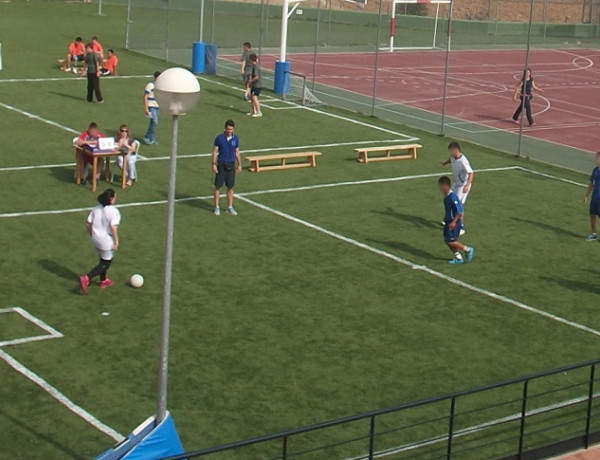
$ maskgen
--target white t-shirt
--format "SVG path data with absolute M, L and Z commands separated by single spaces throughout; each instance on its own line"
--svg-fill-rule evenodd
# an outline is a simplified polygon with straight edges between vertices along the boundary
M 451 161 L 452 169 L 455 185 L 455 187 L 462 187 L 467 183 L 469 174 L 474 172 L 468 160 L 464 154 L 460 154 L 462 155 L 458 158 L 451 157 Z
M 98 205 L 92 209 L 86 221 L 92 225 L 91 234 L 92 244 L 97 248 L 101 250 L 111 250 L 114 244 L 113 236 L 111 232 L 111 226 L 117 226 L 120 224 L 121 216 L 119 210 L 114 206 L 110 205 L 106 206 Z
M 152 81 L 147 83 L 145 87 L 144 92 L 147 96 L 147 103 L 149 108 L 158 108 L 159 106 L 158 102 L 156 100 L 154 91 L 155 89 L 155 85 L 154 81 Z

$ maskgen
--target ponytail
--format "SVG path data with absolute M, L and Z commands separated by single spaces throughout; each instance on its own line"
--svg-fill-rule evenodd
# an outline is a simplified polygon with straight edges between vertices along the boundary
M 116 193 L 115 193 L 114 189 L 111 188 L 106 190 L 103 193 L 98 196 L 98 202 L 103 206 L 107 206 L 111 204 L 111 200 L 115 197 Z

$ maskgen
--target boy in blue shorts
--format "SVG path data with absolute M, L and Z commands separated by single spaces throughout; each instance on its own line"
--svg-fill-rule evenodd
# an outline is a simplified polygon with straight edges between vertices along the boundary
M 585 204 L 588 200 L 591 193 L 592 195 L 589 211 L 590 215 L 591 233 L 587 236 L 586 241 L 590 242 L 599 240 L 598 239 L 596 228 L 597 215 L 600 215 L 600 152 L 596 152 L 596 162 L 598 166 L 595 167 L 590 177 L 590 182 L 583 200 Z
M 459 242 L 460 235 L 460 231 L 462 227 L 461 221 L 463 213 L 462 203 L 457 194 L 452 190 L 451 181 L 446 175 L 438 180 L 438 185 L 444 196 L 445 217 L 444 218 L 444 239 L 447 245 L 455 257 L 449 261 L 450 264 L 455 265 L 461 264 L 472 261 L 474 254 L 474 248 L 466 246 Z M 464 252 L 464 259 L 460 252 Z

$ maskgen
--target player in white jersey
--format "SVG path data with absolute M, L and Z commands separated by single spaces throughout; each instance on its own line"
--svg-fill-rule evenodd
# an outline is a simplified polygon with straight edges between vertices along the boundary
M 440 164 L 445 165 L 451 164 L 452 168 L 454 182 L 453 185 L 452 190 L 456 193 L 464 207 L 471 189 L 474 176 L 474 172 L 466 156 L 461 151 L 460 145 L 456 142 L 451 142 L 448 146 L 450 157 Z M 464 214 L 463 212 L 461 235 L 465 233 L 464 222 Z
M 90 282 L 95 276 L 100 276 L 100 288 L 106 288 L 112 286 L 113 282 L 107 278 L 107 271 L 111 264 L 114 256 L 114 251 L 118 250 L 119 242 L 117 228 L 120 223 L 121 218 L 119 210 L 114 205 L 116 198 L 116 192 L 112 189 L 108 189 L 98 197 L 99 205 L 93 208 L 86 220 L 86 227 L 91 239 L 92 244 L 98 255 L 100 260 L 97 266 L 92 269 L 87 275 L 80 275 L 80 285 L 83 293 L 87 293 Z

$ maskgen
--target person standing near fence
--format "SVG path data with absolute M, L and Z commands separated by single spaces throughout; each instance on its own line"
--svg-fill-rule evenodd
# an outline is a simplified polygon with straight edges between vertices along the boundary
M 144 109 L 146 117 L 149 118 L 149 127 L 144 137 L 144 141 L 146 145 L 158 144 L 155 138 L 155 131 L 158 124 L 159 110 L 159 105 L 155 98 L 154 92 L 156 80 L 162 72 L 156 71 L 153 76 L 153 80 L 146 84 L 143 97 Z
M 534 124 L 531 107 L 531 101 L 533 98 L 532 90 L 534 89 L 542 94 L 544 92 L 535 84 L 530 67 L 525 72 L 523 78 L 516 87 L 513 99 L 515 101 L 519 100 L 519 92 L 520 94 L 520 103 L 513 116 L 513 120 L 515 123 L 519 123 L 519 119 L 524 106 L 526 113 L 527 119 L 530 127 Z
M 87 76 L 87 101 L 92 103 L 94 94 L 98 103 L 104 103 L 100 88 L 100 75 L 101 73 L 100 68 L 101 62 L 98 56 L 94 51 L 91 42 L 86 47 L 85 64 L 83 74 Z
M 116 192 L 112 189 L 108 189 L 98 196 L 98 205 L 92 209 L 86 220 L 85 224 L 93 246 L 99 257 L 99 263 L 88 274 L 79 276 L 80 286 L 83 293 L 87 293 L 91 280 L 97 276 L 100 276 L 100 288 L 106 288 L 112 286 L 113 282 L 107 278 L 107 272 L 112 262 L 114 255 L 114 251 L 118 250 L 119 242 L 117 228 L 120 224 L 121 216 L 119 211 L 114 205 L 116 198 Z
M 250 101 L 250 81 L 251 77 L 252 65 L 250 58 L 252 53 L 250 41 L 243 44 L 243 51 L 241 57 L 241 73 L 245 87 L 244 98 L 246 101 Z
M 251 67 L 251 72 L 249 84 L 251 98 L 252 110 L 248 115 L 255 118 L 262 117 L 261 107 L 258 98 L 261 92 L 262 87 L 261 80 L 261 71 L 257 55 L 253 53 L 250 55 Z

